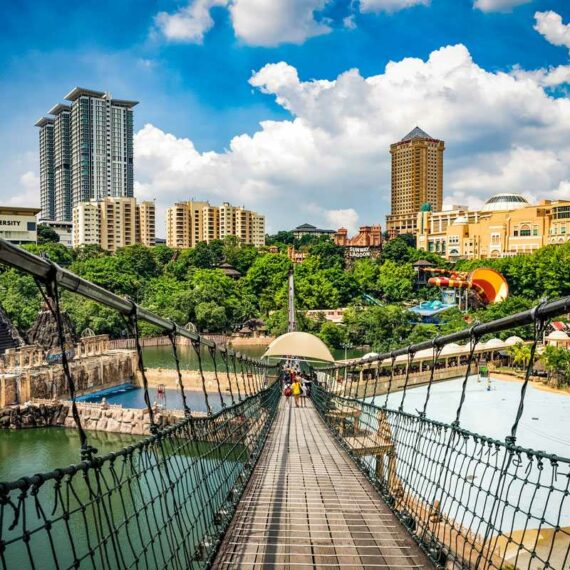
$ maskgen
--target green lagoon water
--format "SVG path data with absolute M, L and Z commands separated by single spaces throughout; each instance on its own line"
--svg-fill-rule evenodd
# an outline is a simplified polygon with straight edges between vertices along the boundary
M 149 368 L 175 368 L 175 364 L 171 347 L 166 346 L 148 347 L 143 348 L 143 358 L 145 366 Z M 179 346 L 178 352 L 180 363 L 182 369 L 192 370 L 198 368 L 198 358 L 192 346 Z M 267 348 L 266 346 L 244 346 L 235 348 L 236 352 L 255 358 L 261 357 Z M 204 370 L 213 371 L 213 364 L 207 349 L 203 348 L 201 353 L 203 366 Z M 360 348 L 347 350 L 347 358 L 356 358 L 361 356 L 367 351 Z M 344 359 L 346 353 L 341 349 L 331 351 L 335 359 Z M 223 366 L 223 362 L 219 354 L 217 358 L 218 366 Z
M 75 429 L 57 428 L 33 428 L 35 429 L 7 430 L 0 432 L 0 481 L 13 481 L 23 476 L 27 476 L 52 470 L 61 467 L 80 462 L 80 445 L 78 433 Z M 89 443 L 98 449 L 101 456 L 139 441 L 142 437 L 133 435 L 101 432 L 88 432 Z

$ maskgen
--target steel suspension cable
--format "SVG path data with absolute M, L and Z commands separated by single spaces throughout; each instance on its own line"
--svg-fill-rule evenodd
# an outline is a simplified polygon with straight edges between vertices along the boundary
M 232 361 L 234 376 L 236 382 L 236 386 L 238 395 L 238 401 L 242 402 L 242 398 L 240 389 L 238 376 L 237 369 L 237 358 L 235 352 L 232 356 Z
M 251 394 L 251 389 L 247 389 L 249 388 L 247 381 L 247 379 L 244 372 L 244 364 L 243 357 L 239 356 L 241 357 L 238 357 L 240 370 L 240 374 L 244 388 L 244 390 L 246 398 L 250 396 Z
M 58 342 L 61 353 L 62 366 L 68 389 L 71 400 L 72 415 L 78 431 L 80 440 L 80 449 L 81 459 L 85 461 L 92 461 L 94 456 L 98 450 L 88 444 L 87 436 L 83 428 L 76 402 L 76 391 L 75 384 L 70 370 L 65 343 L 65 333 L 63 320 L 61 312 L 59 289 L 55 275 L 55 266 L 54 269 L 49 275 L 45 285 L 46 289 L 45 292 L 40 281 L 35 279 L 36 284 L 50 312 L 55 319 L 56 325 Z
M 544 301 L 537 309 L 537 316 L 534 323 L 533 343 L 532 343 L 529 356 L 529 360 L 521 390 L 516 416 L 512 426 L 510 435 L 506 438 L 507 443 L 514 445 L 516 441 L 516 437 L 519 423 L 522 417 L 524 410 L 524 405 L 527 389 L 531 374 L 534 365 L 534 361 L 538 343 L 541 338 L 546 325 L 546 320 L 538 316 L 538 309 L 546 303 Z
M 158 428 L 155 422 L 154 411 L 150 399 L 148 388 L 148 382 L 144 365 L 143 352 L 140 340 L 140 334 L 138 322 L 137 307 L 136 303 L 132 303 L 131 310 L 128 316 L 128 324 L 134 337 L 137 355 L 137 363 L 143 384 L 143 394 L 144 400 L 149 416 L 151 433 L 155 434 Z
M 471 368 L 474 358 L 475 349 L 479 339 L 474 326 L 470 330 L 470 350 L 468 358 L 467 366 L 463 381 L 460 399 L 456 413 L 456 418 L 451 425 L 456 427 L 460 425 L 460 418 L 466 395 L 466 390 L 469 377 L 471 373 Z
M 180 363 L 177 346 L 176 328 L 173 324 L 173 330 L 167 333 L 169 339 L 171 343 L 172 350 L 176 368 L 178 383 L 180 390 L 184 412 L 186 417 L 191 416 L 191 410 L 188 406 L 181 372 Z
M 212 410 L 209 402 L 208 391 L 207 393 L 206 382 L 203 367 L 201 351 L 201 345 L 200 340 L 192 340 L 191 343 L 197 357 L 201 382 L 202 389 L 204 397 L 205 404 L 207 411 L 207 415 L 210 416 L 212 415 Z
M 404 403 L 407 391 L 407 389 L 411 372 L 411 368 L 415 353 L 411 349 L 408 353 L 408 356 L 406 368 L 405 380 L 402 393 L 402 398 L 398 409 L 400 412 L 403 411 Z
M 384 409 L 387 409 L 388 402 L 391 391 L 393 381 L 394 377 L 394 371 L 395 363 L 397 356 L 393 353 L 391 353 L 391 359 L 390 374 L 386 396 L 384 404 Z
M 231 400 L 232 406 L 236 405 L 235 404 L 235 400 L 232 387 L 231 374 L 230 375 L 229 361 L 228 363 L 229 357 L 226 348 L 220 350 L 220 353 L 225 366 L 227 379 L 228 383 L 228 388 Z
M 437 342 L 438 338 L 437 336 L 433 341 L 433 356 L 429 379 L 427 388 L 426 393 L 426 397 L 424 403 L 423 408 L 419 415 L 423 418 L 425 418 L 428 405 L 431 393 L 431 388 L 434 380 L 437 363 L 443 349 L 443 345 L 438 346 Z
M 217 362 L 216 355 L 216 347 L 207 347 L 213 364 L 216 383 L 222 409 L 226 407 L 226 405 L 224 401 L 220 384 L 220 380 L 218 374 Z

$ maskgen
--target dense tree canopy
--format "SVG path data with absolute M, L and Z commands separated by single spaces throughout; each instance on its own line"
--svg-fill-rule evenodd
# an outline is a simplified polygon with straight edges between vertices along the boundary
M 43 245 L 49 243 L 59 243 L 60 237 L 58 233 L 51 227 L 44 224 L 38 224 L 37 229 L 37 241 L 39 245 Z
M 294 266 L 299 329 L 317 333 L 333 348 L 349 342 L 353 345 L 368 345 L 377 350 L 386 350 L 408 342 L 414 342 L 463 328 L 475 320 L 483 322 L 527 309 L 544 296 L 552 298 L 570 294 L 570 244 L 545 247 L 532 255 L 480 261 L 462 261 L 457 264 L 458 269 L 469 271 L 478 266 L 490 266 L 503 273 L 509 282 L 510 296 L 505 302 L 479 309 L 467 316 L 454 309 L 442 314 L 440 326 L 417 324 L 417 318 L 405 308 L 418 301 L 439 296 L 438 288 L 417 285 L 413 263 L 423 257 L 444 268 L 447 263 L 435 255 L 416 250 L 403 239 L 395 239 L 387 243 L 378 259 L 362 259 L 347 263 L 342 250 L 328 238 L 309 236 L 304 244 L 299 239 L 292 242 L 309 254 L 304 262 Z M 59 243 L 48 243 L 26 247 L 35 254 L 45 256 L 62 266 L 118 294 L 127 296 L 156 312 L 181 324 L 192 322 L 202 331 L 218 332 L 237 330 L 250 318 L 263 318 L 272 333 L 279 334 L 287 329 L 287 277 L 293 266 L 285 252 L 293 234 L 281 232 L 267 242 L 278 246 L 279 253 L 269 253 L 268 249 L 244 245 L 234 237 L 202 244 L 192 249 L 175 250 L 163 245 L 152 248 L 136 245 L 121 249 L 112 255 L 96 246 L 85 246 L 72 250 Z M 42 300 L 33 279 L 12 269 L 0 268 L 0 303 L 19 328 L 25 330 L 33 323 Z M 96 332 L 119 336 L 125 332 L 125 322 L 112 311 L 70 293 L 64 293 L 63 305 L 74 320 L 79 331 L 89 327 Z M 348 306 L 344 326 L 333 325 L 322 318 L 307 318 L 303 311 L 313 309 L 333 309 Z M 216 267 L 223 263 L 230 264 L 241 273 L 241 279 L 233 280 Z M 499 335 L 505 337 L 514 334 L 528 339 L 532 333 L 528 326 Z M 151 326 L 141 325 L 145 334 L 155 333 Z

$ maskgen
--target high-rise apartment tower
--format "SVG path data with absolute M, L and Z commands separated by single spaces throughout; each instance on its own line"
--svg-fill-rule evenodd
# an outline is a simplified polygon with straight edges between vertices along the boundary
M 55 219 L 55 187 L 54 164 L 54 118 L 43 117 L 34 124 L 40 129 L 39 134 L 40 166 L 40 202 L 41 210 L 40 217 L 46 219 L 51 220 Z
M 178 202 L 167 209 L 167 246 L 175 248 L 189 248 L 194 247 L 201 241 L 208 242 L 218 239 L 223 239 L 228 236 L 237 236 L 241 242 L 259 247 L 265 245 L 265 217 L 255 212 L 247 210 L 243 207 L 236 207 L 226 202 L 219 206 L 211 206 L 209 202 L 199 201 Z
M 387 231 L 391 237 L 406 233 L 416 234 L 417 229 L 417 214 L 422 207 L 429 207 L 434 210 L 441 210 L 443 197 L 443 155 L 445 148 L 444 141 L 434 139 L 417 126 L 399 141 L 389 146 L 392 157 L 391 182 L 391 214 L 387 216 Z
M 138 102 L 112 98 L 110 93 L 76 87 L 65 96 L 71 105 L 57 104 L 49 112 L 54 116 L 41 118 L 36 124 L 40 129 L 40 174 L 42 217 L 51 220 L 71 220 L 73 208 L 79 203 L 93 200 L 100 201 L 107 197 L 133 197 L 133 108 Z

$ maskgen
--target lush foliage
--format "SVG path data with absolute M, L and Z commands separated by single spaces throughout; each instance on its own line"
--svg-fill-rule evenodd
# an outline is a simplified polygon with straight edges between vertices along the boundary
M 560 384 L 566 385 L 570 385 L 570 350 L 562 347 L 557 347 L 550 345 L 545 347 L 545 349 L 540 358 L 549 374 Z
M 37 229 L 37 240 L 38 244 L 43 245 L 47 243 L 58 243 L 60 240 L 59 234 L 51 227 L 44 224 L 38 224 Z
M 439 297 L 438 288 L 417 286 L 413 263 L 422 257 L 440 266 L 446 266 L 445 261 L 432 254 L 415 250 L 404 237 L 390 240 L 378 259 L 361 259 L 347 264 L 342 250 L 326 237 L 307 236 L 297 241 L 288 231 L 268 238 L 268 245 L 277 246 L 278 253 L 270 253 L 268 247 L 259 249 L 241 244 L 235 237 L 203 243 L 192 249 L 177 251 L 163 245 L 152 248 L 137 245 L 124 248 L 111 255 L 95 246 L 86 246 L 73 250 L 52 242 L 27 248 L 118 294 L 127 296 L 162 315 L 183 324 L 193 322 L 201 331 L 226 332 L 240 328 L 249 318 L 260 317 L 265 321 L 270 332 L 277 335 L 287 329 L 287 277 L 293 266 L 286 254 L 287 246 L 292 244 L 309 254 L 304 262 L 295 266 L 296 303 L 300 329 L 318 333 L 328 345 L 339 348 L 346 344 L 371 346 L 375 350 L 384 350 L 461 329 L 474 321 L 486 321 L 527 309 L 545 295 L 556 297 L 570 294 L 570 244 L 543 248 L 532 255 L 500 259 L 459 263 L 459 269 L 469 270 L 482 265 L 494 267 L 505 274 L 510 284 L 510 296 L 507 301 L 478 310 L 467 316 L 453 309 L 443 313 L 440 326 L 417 324 L 417 318 L 406 309 L 419 300 Z M 25 330 L 32 324 L 42 302 L 32 279 L 14 270 L 0 270 L 0 297 L 2 306 L 20 329 Z M 66 292 L 62 301 L 80 331 L 87 328 L 117 336 L 125 333 L 125 322 L 111 311 Z M 322 318 L 307 318 L 303 311 L 311 309 L 333 309 L 348 306 L 344 326 L 333 325 Z M 242 276 L 237 280 L 229 277 L 218 267 L 224 263 L 233 266 Z M 499 335 L 504 337 L 514 334 L 526 339 L 533 333 L 528 326 Z M 152 328 L 142 325 L 145 334 L 153 334 Z

